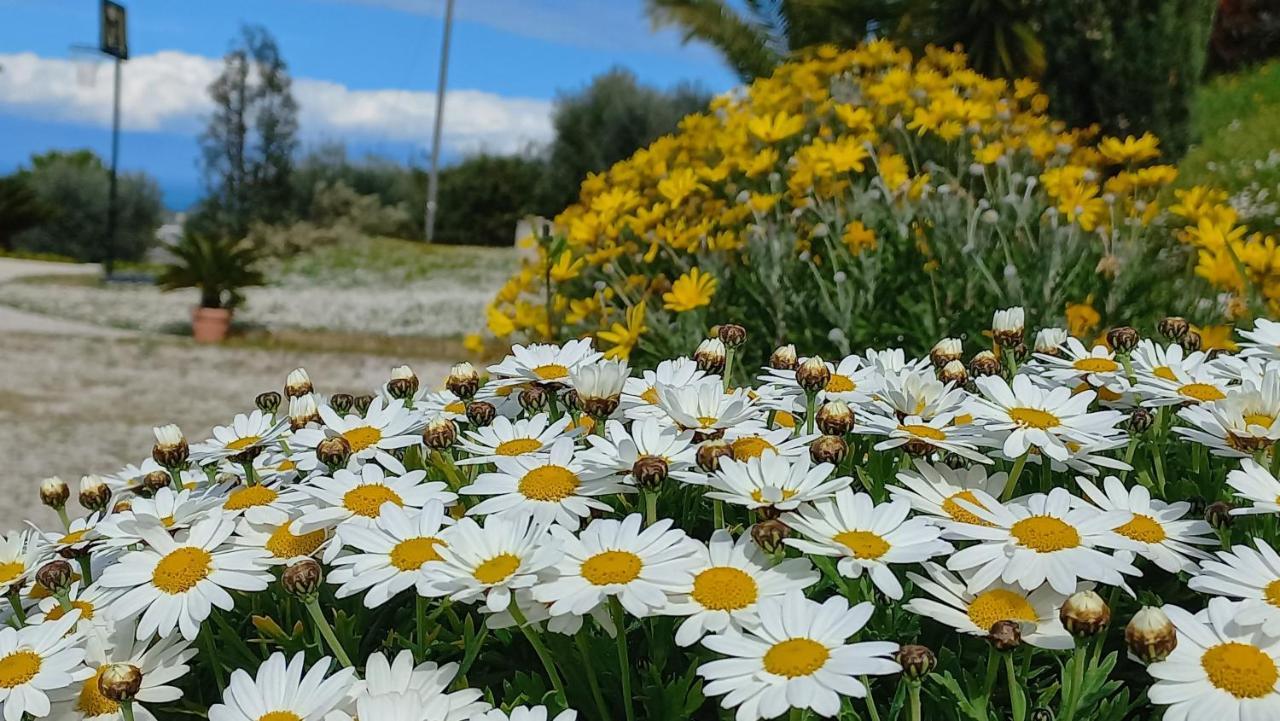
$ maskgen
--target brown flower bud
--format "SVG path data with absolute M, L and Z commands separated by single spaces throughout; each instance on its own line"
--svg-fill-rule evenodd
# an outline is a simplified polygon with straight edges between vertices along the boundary
M 991 626 L 988 636 L 989 643 L 998 651 L 1006 652 L 1016 649 L 1021 643 L 1022 639 L 1021 628 L 1018 622 L 1010 620 L 1000 620 Z
M 518 400 L 521 406 L 526 412 L 535 413 L 541 410 L 547 405 L 548 399 L 548 391 L 541 386 L 534 384 L 523 389 L 518 396 Z
M 303 558 L 288 566 L 283 572 L 281 578 L 281 584 L 285 591 L 293 595 L 303 598 L 317 594 L 324 577 L 323 569 L 318 562 L 310 558 Z
M 357 414 L 364 416 L 368 411 L 374 400 L 374 396 L 371 394 L 356 395 L 353 401 L 353 408 Z
M 1052 710 L 1046 707 L 1036 707 L 1029 713 L 1028 721 L 1054 721 L 1055 716 Z
M 302 368 L 296 368 L 287 375 L 284 389 L 286 397 L 291 398 L 301 397 L 310 394 L 315 390 L 306 370 Z
M 1159 333 L 1167 339 L 1174 342 L 1180 342 L 1187 334 L 1191 330 L 1190 325 L 1186 319 L 1181 317 L 1171 316 L 1159 320 L 1157 328 Z
M 967 382 L 969 378 L 969 374 L 963 363 L 959 360 L 952 360 L 942 367 L 939 373 L 939 379 L 945 383 L 951 383 L 957 386 L 964 386 Z
M 1125 639 L 1131 654 L 1145 663 L 1161 661 L 1168 657 L 1177 646 L 1177 631 L 1168 617 L 1160 608 L 1143 606 L 1133 617 L 1125 628 Z
M 784 540 L 790 533 L 789 527 L 782 521 L 776 518 L 758 522 L 751 527 L 751 537 L 755 544 L 767 553 L 776 553 L 784 547 Z
M 1108 343 L 1116 353 L 1126 354 L 1132 351 L 1138 344 L 1141 338 L 1139 332 L 1132 327 L 1126 326 L 1122 326 L 1111 329 L 1107 334 Z
M 131 702 L 135 699 L 141 688 L 143 677 L 141 670 L 135 665 L 128 663 L 112 663 L 106 665 L 102 668 L 97 680 L 98 690 L 103 697 L 118 704 Z
M 832 435 L 824 435 L 812 441 L 809 445 L 810 456 L 814 463 L 829 463 L 836 466 L 846 458 L 849 449 L 844 437 Z
M 733 449 L 731 444 L 720 439 L 705 441 L 697 448 L 696 455 L 697 463 L 702 470 L 709 473 L 719 470 L 721 458 L 733 458 Z
M 345 467 L 352 453 L 352 448 L 350 443 L 344 436 L 338 435 L 324 438 L 316 446 L 315 454 L 317 459 L 331 470 L 335 470 Z
M 441 451 L 451 448 L 456 441 L 458 434 L 457 425 L 449 418 L 442 416 L 438 416 L 428 422 L 423 432 L 423 440 L 426 447 L 432 450 Z
M 720 341 L 728 348 L 736 348 L 741 346 L 747 341 L 747 331 L 743 326 L 735 324 L 723 324 L 719 326 L 717 335 Z
M 412 398 L 417 392 L 419 388 L 419 379 L 409 366 L 401 365 L 392 369 L 391 377 L 387 384 L 387 392 L 394 399 L 403 400 Z
M 81 506 L 91 512 L 104 510 L 110 502 L 111 490 L 100 476 L 92 475 L 87 475 L 81 478 L 78 499 Z
M 582 410 L 581 398 L 576 390 L 570 388 L 559 396 L 566 409 L 571 410 Z M 545 386 L 549 393 L 555 392 L 556 384 L 549 384 Z
M 970 360 L 968 369 L 969 375 L 975 378 L 980 377 L 1001 375 L 1001 365 L 1000 361 L 992 351 L 982 351 L 977 354 Z
M 663 457 L 648 455 L 641 455 L 633 464 L 631 473 L 635 483 L 639 488 L 650 491 L 658 489 L 667 479 L 669 474 L 669 464 Z
M 492 423 L 497 414 L 496 408 L 493 404 L 483 401 L 472 401 L 466 405 L 466 415 L 469 421 L 474 425 L 478 427 L 487 426 Z
M 37 570 L 35 578 L 39 584 L 52 593 L 60 593 L 70 586 L 74 578 L 74 571 L 70 563 L 64 560 L 54 560 L 44 564 Z
M 853 430 L 855 423 L 855 415 L 851 408 L 843 401 L 836 400 L 825 403 L 816 411 L 815 416 L 816 425 L 823 434 L 834 436 L 843 436 L 848 434 Z
M 1023 342 L 1025 319 L 1025 312 L 1021 306 L 996 311 L 993 317 L 992 328 L 993 337 L 999 345 L 1009 348 L 1019 345 Z
M 163 488 L 170 487 L 172 483 L 171 476 L 166 471 L 156 470 L 145 474 L 142 479 L 142 487 L 148 496 L 152 495 Z
M 295 431 L 302 429 L 311 423 L 318 422 L 320 418 L 317 400 L 313 393 L 290 398 L 288 411 L 291 429 Z
M 617 409 L 620 403 L 620 396 L 612 397 L 597 397 L 589 398 L 584 400 L 579 397 L 584 412 L 591 417 L 606 419 L 612 415 Z
M 1224 501 L 1216 501 L 1206 506 L 1204 517 L 1205 521 L 1210 524 L 1213 528 L 1221 530 L 1230 527 L 1234 522 L 1234 517 L 1231 513 L 1233 507 L 1228 503 Z
M 820 357 L 814 356 L 803 361 L 796 370 L 796 379 L 799 386 L 808 393 L 815 393 L 824 390 L 831 377 L 831 371 Z
M 467 401 L 474 397 L 480 386 L 480 379 L 478 373 L 470 362 L 461 362 L 452 366 L 445 382 L 446 388 L 461 400 Z
M 355 399 L 352 394 L 344 393 L 335 393 L 329 397 L 328 404 L 333 411 L 341 416 L 348 414 L 355 405 Z
M 930 351 L 930 359 L 935 368 L 941 369 L 951 362 L 961 360 L 963 352 L 963 345 L 961 340 L 957 338 L 944 338 L 936 343 Z
M 132 504 L 129 499 L 125 499 L 116 502 L 112 508 L 112 513 L 122 513 L 131 510 Z
M 1202 346 L 1202 338 L 1199 332 L 1193 330 L 1189 330 L 1177 341 L 1184 351 L 1188 353 L 1194 352 L 1200 350 Z
M 896 660 L 902 668 L 904 677 L 910 680 L 917 681 L 922 679 L 930 673 L 937 665 L 936 655 L 926 646 L 915 644 L 907 644 L 900 647 L 896 655 Z
M 725 344 L 718 338 L 710 338 L 702 341 L 694 352 L 693 357 L 698 368 L 706 373 L 716 375 L 722 374 L 725 368 L 727 358 Z
M 1076 592 L 1066 600 L 1060 609 L 1059 616 L 1064 628 L 1078 639 L 1090 638 L 1102 631 L 1110 621 L 1111 611 L 1104 599 L 1092 590 Z
M 779 347 L 774 350 L 769 360 L 769 366 L 776 370 L 795 370 L 798 366 L 798 359 L 794 345 L 788 344 Z
M 255 406 L 260 410 L 265 413 L 273 415 L 277 412 L 283 401 L 281 393 L 274 391 L 266 391 L 255 396 Z
M 153 447 L 152 456 L 155 461 L 165 468 L 177 468 L 185 466 L 189 455 L 189 449 L 187 441 L 178 426 L 171 424 L 153 428 L 156 441 Z
M 69 485 L 56 475 L 45 479 L 41 483 L 39 489 L 39 495 L 43 504 L 55 509 L 64 508 L 70 495 Z
M 1155 416 L 1149 408 L 1137 407 L 1131 411 L 1127 423 L 1129 430 L 1136 434 L 1140 434 L 1151 428 L 1155 420 Z

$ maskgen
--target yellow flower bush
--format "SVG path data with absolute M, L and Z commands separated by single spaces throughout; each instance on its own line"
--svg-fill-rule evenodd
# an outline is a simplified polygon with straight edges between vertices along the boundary
M 771 342 L 791 341 L 822 352 L 844 352 L 875 342 L 922 348 L 945 335 L 975 334 L 987 326 L 990 307 L 1027 306 L 1030 322 L 1104 330 L 1114 318 L 1141 319 L 1178 311 L 1203 323 L 1220 323 L 1234 312 L 1275 310 L 1280 302 L 1280 262 L 1274 239 L 1250 235 L 1237 224 L 1223 194 L 1201 188 L 1170 196 L 1177 169 L 1159 163 L 1156 137 L 1098 138 L 1092 129 L 1070 129 L 1047 114 L 1048 100 L 1033 81 L 988 79 L 966 67 L 964 54 L 933 48 L 920 57 L 878 40 L 850 50 L 819 46 L 749 86 L 716 99 L 707 112 L 686 117 L 677 130 L 583 183 L 579 201 L 555 217 L 551 232 L 537 239 L 538 253 L 500 290 L 488 312 L 490 333 L 532 340 L 591 336 L 613 357 L 660 357 L 686 351 L 712 322 L 738 317 Z M 1239 301 L 1213 299 L 1209 286 L 1225 291 Z

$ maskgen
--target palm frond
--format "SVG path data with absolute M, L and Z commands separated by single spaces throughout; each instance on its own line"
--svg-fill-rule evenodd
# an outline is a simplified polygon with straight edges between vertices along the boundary
M 656 27 L 677 27 L 681 29 L 684 43 L 700 40 L 716 48 L 744 82 L 770 74 L 784 56 L 771 46 L 771 38 L 758 24 L 742 16 L 722 0 L 647 0 L 646 13 Z

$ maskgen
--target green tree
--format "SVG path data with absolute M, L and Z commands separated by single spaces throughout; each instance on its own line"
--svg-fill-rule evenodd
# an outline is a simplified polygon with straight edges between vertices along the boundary
M 49 211 L 40 201 L 23 176 L 17 174 L 0 178 L 0 251 L 13 250 L 13 238 L 25 230 L 38 225 L 48 217 Z
M 543 164 L 536 159 L 517 155 L 508 156 L 479 154 L 441 170 L 438 190 L 439 214 L 437 218 L 436 243 L 448 244 L 487 245 L 495 246 L 510 245 L 514 242 L 516 226 L 521 218 L 539 212 L 535 196 L 543 173 Z M 425 174 L 421 174 L 422 181 L 425 190 Z M 422 206 L 420 201 L 415 209 L 420 211 Z

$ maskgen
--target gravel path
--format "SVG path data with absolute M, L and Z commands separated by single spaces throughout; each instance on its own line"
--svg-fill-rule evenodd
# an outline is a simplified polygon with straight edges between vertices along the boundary
M 118 337 L 127 335 L 127 331 L 68 320 L 52 318 L 0 305 L 0 334 L 29 333 L 60 335 L 77 335 L 107 337 Z M 51 275 L 97 275 L 102 272 L 98 264 L 74 264 L 0 258 L 0 284 L 28 276 Z M 5 346 L 0 342 L 0 351 Z

